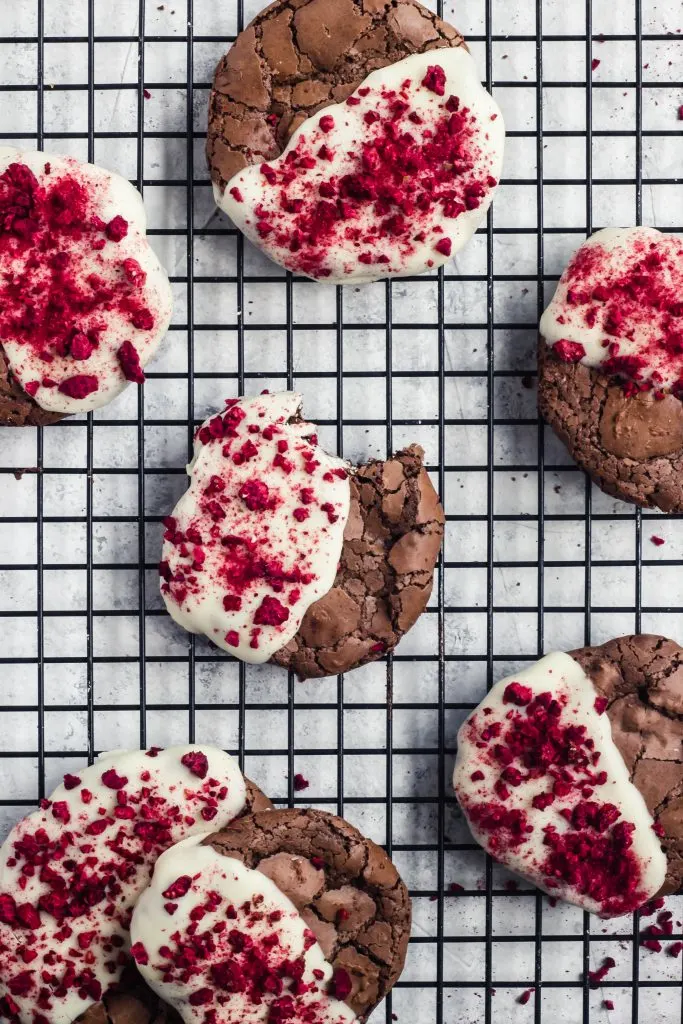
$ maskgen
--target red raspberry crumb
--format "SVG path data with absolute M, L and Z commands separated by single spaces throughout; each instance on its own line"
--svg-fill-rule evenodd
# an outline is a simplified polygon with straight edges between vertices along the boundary
M 119 790 L 126 786 L 129 778 L 118 775 L 115 769 L 112 768 L 104 772 L 101 777 L 102 783 L 108 788 L 115 790 Z
M 585 357 L 586 353 L 583 344 L 564 339 L 553 344 L 552 349 L 557 358 L 562 362 L 571 363 L 578 362 Z
M 130 953 L 137 964 L 146 965 L 149 963 L 149 957 L 146 949 L 142 943 L 138 941 L 131 946 Z
M 122 372 L 127 381 L 131 381 L 135 384 L 144 384 L 144 374 L 140 365 L 140 357 L 137 350 L 131 341 L 124 341 L 117 353 Z
M 652 543 L 656 546 L 661 546 L 665 544 L 665 539 L 657 535 L 653 535 L 650 539 Z
M 122 266 L 125 276 L 130 283 L 141 287 L 145 282 L 147 277 L 146 273 L 142 268 L 138 261 L 132 258 L 123 259 Z
M 35 397 L 36 394 L 40 385 L 40 381 L 29 381 L 24 385 L 24 389 L 31 397 Z
M 507 704 L 510 703 L 520 706 L 524 706 L 530 703 L 533 695 L 531 689 L 516 682 L 512 682 L 505 688 L 503 696 L 503 703 Z
M 269 490 L 267 486 L 262 480 L 247 480 L 239 491 L 239 497 L 243 500 L 250 511 L 264 510 L 268 507 L 269 497 Z
M 206 1005 L 207 1004 L 213 1002 L 214 996 L 213 990 L 207 987 L 204 987 L 192 993 L 191 993 L 188 1000 L 191 1005 L 196 1006 Z
M 614 1009 L 614 1005 L 613 1001 L 609 999 L 605 999 L 602 1003 L 602 1007 L 605 1009 L 609 1010 L 613 1010 Z
M 449 892 L 456 894 L 464 891 L 464 887 L 458 883 L 454 882 L 449 884 Z
M 330 983 L 330 990 L 332 995 L 337 999 L 343 1001 L 349 996 L 352 990 L 352 983 L 351 978 L 347 971 L 342 968 L 336 968 L 332 976 Z
M 517 1000 L 519 1004 L 525 1005 L 529 1002 L 530 998 L 534 991 L 534 990 L 530 988 L 521 993 Z
M 201 779 L 205 778 L 208 772 L 208 758 L 203 752 L 197 751 L 192 751 L 185 754 L 181 759 L 181 763 L 190 770 L 191 773 Z
M 601 60 L 597 58 L 593 58 L 591 64 L 591 69 L 594 71 L 600 66 L 601 62 Z
M 165 899 L 170 900 L 175 900 L 181 898 L 187 894 L 192 884 L 192 878 L 188 875 L 183 875 L 174 881 L 162 894 Z
M 294 518 L 299 522 L 302 522 L 308 519 L 310 515 L 309 509 L 302 507 L 298 507 L 294 509 L 293 514 Z
M 320 127 L 323 132 L 328 133 L 334 126 L 334 118 L 330 115 L 323 115 L 318 122 Z
M 0 922 L 7 924 L 13 924 L 16 919 L 16 904 L 14 898 L 9 894 L 0 894 Z
M 435 248 L 440 254 L 447 256 L 451 256 L 452 246 L 452 242 L 450 238 L 442 238 L 436 243 Z
M 97 376 L 87 375 L 76 375 L 61 382 L 58 388 L 59 392 L 75 399 L 83 399 L 99 389 L 99 382 Z
M 231 594 L 226 594 L 223 598 L 223 606 L 225 611 L 236 611 L 241 610 L 242 600 L 239 596 Z
M 91 355 L 94 349 L 94 346 L 87 336 L 79 332 L 72 338 L 70 346 L 70 354 L 74 360 L 87 360 Z
M 225 636 L 225 642 L 230 646 L 234 647 L 238 647 L 240 642 L 239 638 L 239 634 L 236 630 L 232 630 L 227 632 Z
M 123 239 L 128 234 L 128 222 L 122 216 L 117 215 L 106 225 L 106 235 L 109 240 L 117 243 Z
M 229 194 L 233 197 L 236 202 L 241 203 L 243 202 L 243 195 L 240 189 L 236 186 L 229 189 Z
M 296 773 L 294 777 L 293 782 L 293 787 L 295 791 L 302 791 L 309 788 L 310 784 L 308 780 L 300 773 Z
M 608 704 L 607 698 L 601 697 L 597 697 L 594 702 L 594 707 L 596 712 L 601 715 L 606 711 Z
M 264 625 L 281 626 L 289 617 L 290 613 L 288 609 L 284 607 L 278 599 L 266 596 L 257 610 L 254 616 L 254 622 L 258 625 Z
M 476 782 L 484 780 L 485 776 L 481 770 L 477 770 L 470 775 L 471 781 Z
M 677 959 L 683 949 L 683 942 L 677 941 L 669 946 L 667 949 L 667 954 Z
M 425 76 L 421 84 L 431 91 L 440 96 L 444 96 L 446 77 L 443 67 L 436 65 L 429 65 Z

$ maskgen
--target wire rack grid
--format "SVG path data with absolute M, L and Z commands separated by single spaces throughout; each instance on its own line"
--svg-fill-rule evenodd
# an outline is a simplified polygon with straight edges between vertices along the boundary
M 520 887 L 473 845 L 454 804 L 450 784 L 457 725 L 497 677 L 553 648 L 566 649 L 640 629 L 680 636 L 682 520 L 635 511 L 593 490 L 535 416 L 534 385 L 537 318 L 568 254 L 587 233 L 604 224 L 643 222 L 683 231 L 679 172 L 683 146 L 676 111 L 683 100 L 680 4 L 667 0 L 472 0 L 438 10 L 464 32 L 508 123 L 508 159 L 504 180 L 486 226 L 439 275 L 341 290 L 291 278 L 263 259 L 214 210 L 202 152 L 212 66 L 260 5 L 258 0 L 17 0 L 3 0 L 0 16 L 0 139 L 22 148 L 39 147 L 97 161 L 128 176 L 144 192 L 152 241 L 171 275 L 176 301 L 173 326 L 143 390 L 130 390 L 105 410 L 43 430 L 1 431 L 0 613 L 3 637 L 0 677 L 1 829 L 5 830 L 60 778 L 104 748 L 197 740 L 226 747 L 278 804 L 314 804 L 343 814 L 390 850 L 412 890 L 415 922 L 406 972 L 377 1018 L 424 1024 L 613 1021 L 619 1024 L 671 1024 L 683 1020 L 681 963 L 638 947 L 638 918 L 605 924 Z M 238 666 L 200 640 L 181 635 L 162 610 L 156 579 L 162 520 L 186 485 L 183 468 L 195 425 L 229 395 L 285 386 L 299 389 L 326 445 L 353 459 L 379 456 L 410 441 L 421 442 L 447 510 L 447 537 L 430 608 L 394 656 L 347 676 L 303 684 L 265 667 Z M 587 971 L 612 954 L 618 965 L 598 991 L 589 988 Z M 295 771 L 310 779 L 307 792 L 294 792 Z M 649 544 L 655 531 L 667 544 Z

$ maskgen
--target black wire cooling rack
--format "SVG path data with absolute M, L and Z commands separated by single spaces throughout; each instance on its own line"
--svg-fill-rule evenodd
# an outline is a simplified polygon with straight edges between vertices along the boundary
M 177 308 L 170 335 L 145 388 L 105 410 L 43 430 L 2 431 L 0 552 L 2 825 L 5 829 L 72 766 L 111 746 L 195 740 L 226 745 L 277 803 L 325 806 L 345 815 L 387 847 L 411 885 L 416 917 L 407 970 L 378 1018 L 413 1024 L 615 1021 L 619 1024 L 667 1024 L 683 1020 L 680 962 L 639 947 L 640 922 L 606 924 L 519 888 L 474 846 L 457 813 L 449 784 L 457 725 L 497 677 L 554 647 L 566 649 L 642 628 L 681 637 L 681 520 L 636 512 L 593 491 L 534 415 L 536 319 L 570 249 L 604 223 L 653 221 L 680 232 L 683 215 L 675 175 L 681 164 L 680 8 L 638 0 L 470 0 L 442 13 L 465 33 L 508 122 L 508 169 L 488 223 L 453 267 L 429 278 L 357 289 L 320 289 L 261 263 L 213 208 L 202 152 L 211 68 L 258 7 L 238 0 L 3 0 L 0 15 L 0 139 L 12 145 L 53 149 L 122 169 L 145 194 L 153 240 L 172 274 Z M 414 438 L 423 442 L 447 512 L 447 538 L 430 609 L 396 655 L 345 678 L 304 684 L 265 669 L 239 668 L 199 640 L 182 637 L 159 606 L 155 573 L 163 517 L 184 487 L 182 461 L 190 450 L 194 426 L 222 396 L 276 386 L 301 389 L 311 407 L 322 394 L 333 413 L 320 417 L 323 438 L 344 455 L 381 454 Z M 618 962 L 599 991 L 590 988 L 588 974 L 608 954 Z M 296 771 L 311 779 L 308 791 L 295 791 Z M 257 362 L 270 341 L 276 354 Z M 650 546 L 653 529 L 667 545 Z

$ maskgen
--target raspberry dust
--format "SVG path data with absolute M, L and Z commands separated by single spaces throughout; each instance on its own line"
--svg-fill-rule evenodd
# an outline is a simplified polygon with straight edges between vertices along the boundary
M 472 58 L 459 47 L 430 54 L 418 54 L 369 75 L 357 92 L 342 103 L 306 120 L 279 159 L 240 171 L 221 202 L 234 221 L 271 257 L 293 271 L 321 280 L 371 279 L 392 274 L 422 272 L 442 264 L 464 244 L 483 217 L 499 180 L 504 132 L 497 106 L 481 87 Z
M 554 356 L 564 362 L 582 362 L 615 379 L 629 396 L 652 390 L 657 398 L 667 391 L 683 396 L 683 241 L 677 236 L 663 234 L 652 228 L 605 229 L 591 237 L 574 255 L 563 275 L 555 295 L 541 321 L 541 333 L 552 348 Z
M 170 315 L 171 301 L 169 285 L 135 220 L 141 217 L 140 197 L 129 183 L 101 169 L 63 157 L 52 157 L 47 174 L 42 154 L 16 152 L 17 160 L 0 166 L 0 339 L 13 376 L 41 407 L 60 413 L 98 407 L 124 387 L 125 381 L 143 382 L 142 363 L 148 360 L 166 328 Z M 119 211 L 111 217 L 112 203 L 120 203 Z
M 639 907 L 660 888 L 666 872 L 666 859 L 652 830 L 652 820 L 611 737 L 607 705 L 578 664 L 566 654 L 550 654 L 516 679 L 499 682 L 463 725 L 458 736 L 458 756 L 454 777 L 456 793 L 476 838 L 493 856 L 543 889 L 606 917 L 628 913 Z

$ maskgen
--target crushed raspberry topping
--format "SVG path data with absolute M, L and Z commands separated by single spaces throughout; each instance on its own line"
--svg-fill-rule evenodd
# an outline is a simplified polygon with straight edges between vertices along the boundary
M 668 390 L 681 397 L 683 393 L 683 242 L 679 237 L 661 234 L 650 227 L 598 233 L 577 251 L 564 272 L 555 296 L 542 319 L 541 332 L 551 346 L 556 357 L 566 362 L 584 362 L 619 380 L 628 396 L 652 390 L 657 398 Z
M 67 774 L 58 797 L 41 801 L 41 809 L 20 822 L 9 835 L 0 853 L 0 1019 L 6 1018 L 9 995 L 17 1006 L 9 1016 L 27 1022 L 77 1018 L 118 980 L 129 959 L 125 953 L 132 907 L 149 881 L 157 856 L 186 835 L 227 824 L 243 807 L 244 785 L 235 763 L 221 751 L 215 751 L 212 764 L 222 777 L 190 780 L 180 759 L 196 751 L 173 747 L 150 762 L 142 751 L 116 754 L 116 764 L 97 762 L 76 776 Z M 144 963 L 144 950 L 138 945 L 130 951 L 138 963 Z M 204 810 L 218 816 L 216 826 L 207 824 Z M 183 879 L 178 879 L 173 894 L 181 895 Z
M 132 933 L 136 941 L 132 951 L 143 974 L 168 1002 L 181 1008 L 187 1024 L 242 1024 L 246 1019 L 273 1024 L 343 1024 L 357 1019 L 345 1002 L 352 990 L 352 980 L 346 969 L 332 968 L 300 914 L 274 884 L 260 872 L 204 846 L 192 858 L 176 847 L 160 862 L 161 879 L 145 893 L 133 919 Z M 170 874 L 186 865 L 194 870 L 192 888 L 174 912 L 171 926 L 162 906 L 166 893 L 161 891 Z
M 38 403 L 63 412 L 78 408 L 63 401 L 81 402 L 94 394 L 120 385 L 122 379 L 144 381 L 139 354 L 148 357 L 158 340 L 158 328 L 170 311 L 170 296 L 162 296 L 155 285 L 147 285 L 147 273 L 130 253 L 142 254 L 147 243 L 120 213 L 106 223 L 97 215 L 108 193 L 110 177 L 105 171 L 90 172 L 73 160 L 59 157 L 59 166 L 36 173 L 19 159 L 0 172 L 0 339 L 15 378 Z
M 406 59 L 406 77 L 379 72 L 341 106 L 303 124 L 292 146 L 279 159 L 241 173 L 238 177 L 242 196 L 252 193 L 253 201 L 230 210 L 259 245 L 290 270 L 320 279 L 368 275 L 369 266 L 380 276 L 410 268 L 420 272 L 447 259 L 454 250 L 456 233 L 474 231 L 455 223 L 466 213 L 485 209 L 498 182 L 499 144 L 493 140 L 488 104 L 484 115 L 475 101 L 466 104 L 448 88 L 448 81 L 461 83 L 470 73 L 467 54 L 443 51 L 440 63 L 426 65 L 424 55 Z
M 592 684 L 566 655 L 549 655 L 533 669 L 549 666 L 543 677 L 550 689 L 515 681 L 499 684 L 466 722 L 459 736 L 459 756 L 454 779 L 457 795 L 476 835 L 490 853 L 543 888 L 608 917 L 633 911 L 658 889 L 665 871 L 665 859 L 651 831 L 651 819 L 632 785 L 622 761 L 623 776 L 611 767 L 620 756 L 612 745 L 606 759 L 604 729 L 607 700 L 597 696 Z
M 184 626 L 206 634 L 218 645 L 248 661 L 265 661 L 295 634 L 309 604 L 328 591 L 334 582 L 350 499 L 349 475 L 339 462 L 315 446 L 313 426 L 298 419 L 299 396 L 286 393 L 230 401 L 224 412 L 207 420 L 196 435 L 196 460 L 191 469 L 191 486 L 172 515 L 165 520 L 164 548 L 160 566 L 161 590 L 171 614 Z

